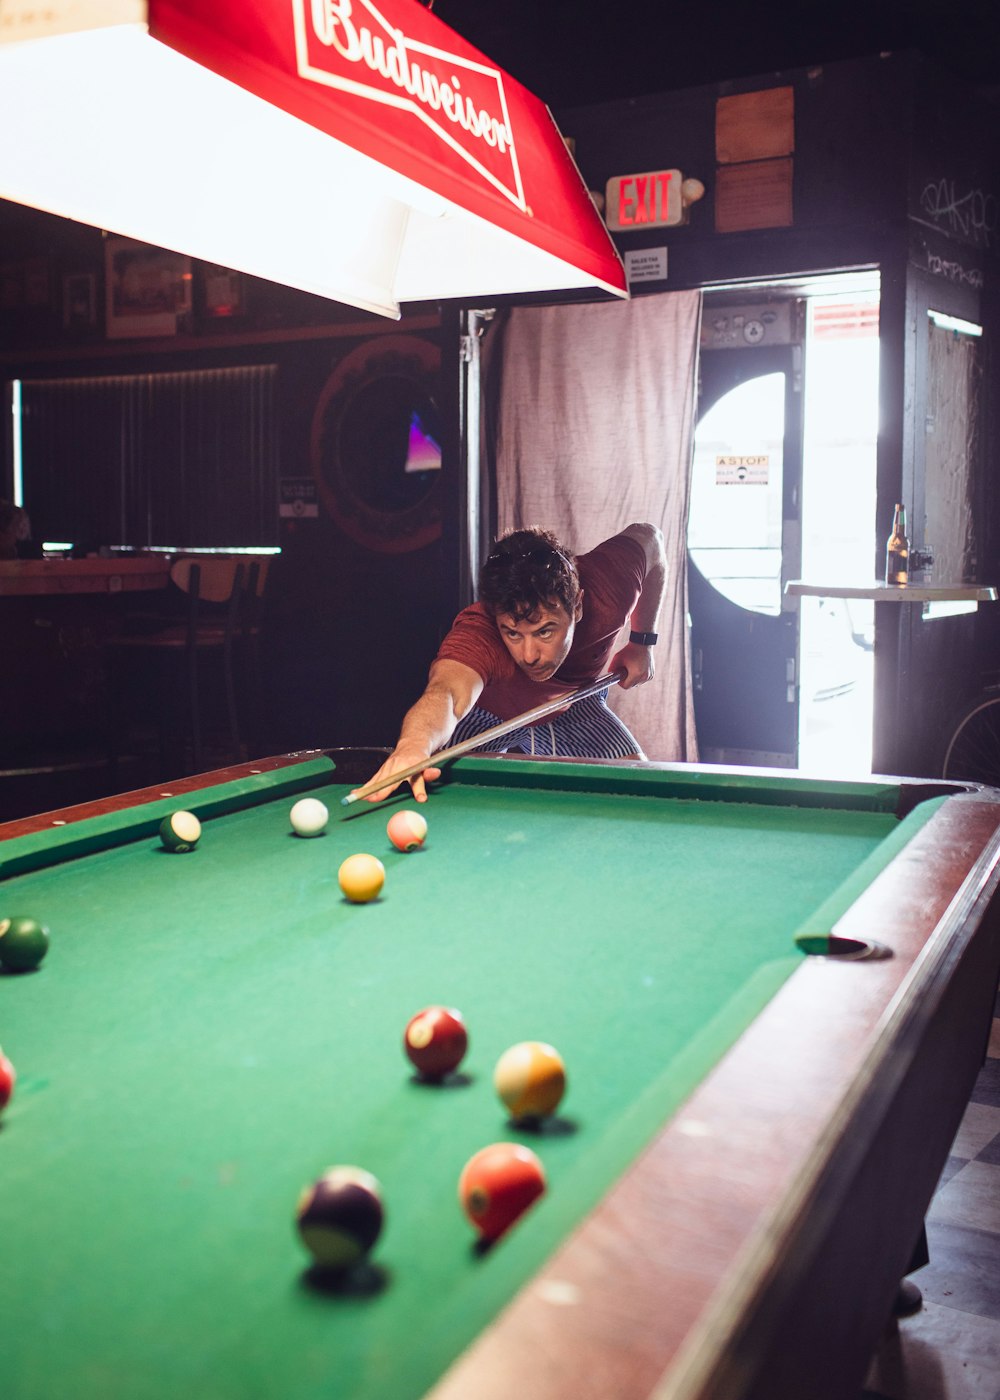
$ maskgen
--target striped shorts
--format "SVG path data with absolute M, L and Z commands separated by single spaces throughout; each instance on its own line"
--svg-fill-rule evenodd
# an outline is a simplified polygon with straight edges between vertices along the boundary
M 609 759 L 642 756 L 640 746 L 629 730 L 606 704 L 607 689 L 594 696 L 578 702 L 562 713 L 531 726 L 525 726 L 487 742 L 474 752 L 489 753 L 520 753 L 548 757 Z M 498 717 L 482 709 L 473 708 L 457 725 L 450 743 L 463 742 L 502 722 Z

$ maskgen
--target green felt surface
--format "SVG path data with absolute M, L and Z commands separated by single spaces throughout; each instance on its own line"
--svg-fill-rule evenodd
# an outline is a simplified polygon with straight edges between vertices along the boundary
M 195 853 L 167 855 L 153 834 L 163 811 L 132 814 L 138 839 L 10 878 L 0 887 L 0 913 L 32 913 L 51 927 L 52 951 L 39 973 L 0 979 L 0 1043 L 20 1073 L 14 1099 L 0 1122 L 0 1377 L 5 1400 L 137 1400 L 419 1396 L 593 1204 L 800 962 L 792 935 L 853 897 L 923 816 L 897 821 L 885 811 L 683 800 L 646 795 L 449 783 L 426 807 L 431 832 L 421 852 L 396 853 L 384 834 L 391 807 L 340 809 L 344 785 L 315 786 L 334 814 L 327 835 L 306 841 L 290 834 L 286 814 L 301 788 L 277 777 L 245 794 L 184 800 L 205 822 Z M 384 1186 L 388 1224 L 369 1267 L 338 1293 L 314 1287 L 292 1225 L 299 1188 L 336 1162 L 370 1169 Z M 481 1146 L 504 1138 L 530 1142 L 550 1176 L 547 1196 L 503 1242 L 483 1256 L 456 1202 L 461 1166 Z M 570 1087 L 558 1121 L 534 1137 L 508 1125 L 491 1088 L 492 1066 L 505 1047 L 526 1037 L 552 1041 L 566 1057 Z M 412 1078 L 400 1042 L 408 1017 L 432 1001 L 460 1007 L 470 1028 L 470 1052 L 458 1081 L 431 1088 Z M 388 870 L 383 897 L 369 906 L 348 906 L 335 883 L 340 860 L 362 849 L 379 855 Z

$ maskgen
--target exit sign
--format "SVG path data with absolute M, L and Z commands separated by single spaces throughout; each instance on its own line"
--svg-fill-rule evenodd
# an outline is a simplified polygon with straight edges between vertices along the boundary
M 681 188 L 682 174 L 678 169 L 671 169 L 613 177 L 607 183 L 605 193 L 605 216 L 608 229 L 618 231 L 653 226 L 672 226 L 682 223 L 683 208 Z

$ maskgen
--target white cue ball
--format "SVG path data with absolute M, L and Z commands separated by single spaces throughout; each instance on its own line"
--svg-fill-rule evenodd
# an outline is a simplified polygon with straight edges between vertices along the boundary
M 290 824 L 297 835 L 305 837 L 319 836 L 325 829 L 329 819 L 328 808 L 316 798 L 303 798 L 296 802 L 290 810 Z

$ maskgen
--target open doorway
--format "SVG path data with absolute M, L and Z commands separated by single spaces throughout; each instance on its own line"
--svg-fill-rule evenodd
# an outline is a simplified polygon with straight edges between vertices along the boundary
M 870 271 L 705 293 L 688 543 L 695 705 L 701 758 L 709 762 L 792 767 L 839 774 L 870 773 L 872 737 L 872 617 L 868 611 L 825 600 L 787 598 L 783 587 L 790 578 L 871 579 L 875 514 L 878 381 L 878 274 Z
M 878 283 L 866 286 L 853 281 L 842 290 L 818 291 L 806 301 L 803 433 L 802 578 L 819 582 L 871 583 L 876 502 L 876 460 L 879 392 Z M 874 604 L 870 601 L 807 597 L 801 599 L 800 644 L 799 767 L 812 772 L 852 776 L 871 773 L 872 755 Z

